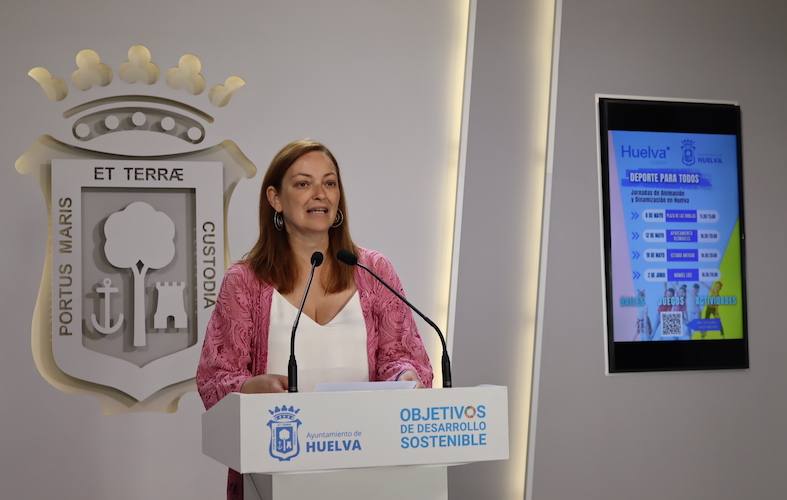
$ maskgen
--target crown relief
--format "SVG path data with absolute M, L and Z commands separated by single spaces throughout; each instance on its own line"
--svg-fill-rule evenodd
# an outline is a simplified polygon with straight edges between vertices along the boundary
M 113 72 L 110 66 L 102 62 L 98 53 L 91 49 L 85 49 L 78 52 L 75 59 L 77 68 L 71 75 L 72 85 L 83 92 L 97 86 L 105 87 L 113 81 Z M 198 56 L 191 54 L 184 54 L 179 60 L 177 65 L 168 69 L 165 78 L 167 86 L 175 91 L 184 90 L 193 95 L 200 95 L 206 89 L 206 81 L 202 73 L 202 64 Z M 128 60 L 120 65 L 119 76 L 125 82 L 131 84 L 140 83 L 151 85 L 158 81 L 160 73 L 159 67 L 153 62 L 150 50 L 142 45 L 134 45 L 128 49 Z M 34 67 L 27 74 L 37 82 L 50 101 L 61 101 L 68 96 L 68 87 L 65 81 L 52 74 L 45 67 Z M 236 91 L 245 85 L 245 80 L 236 76 L 230 76 L 224 82 L 212 86 L 208 92 L 208 99 L 214 106 L 223 107 L 227 105 Z
M 145 47 L 141 45 L 134 45 L 128 49 L 128 61 L 121 64 L 119 74 L 121 79 L 127 83 L 131 84 L 136 83 L 145 83 L 149 85 L 156 83 L 159 76 L 159 67 L 152 62 L 152 56 L 149 50 Z
M 177 67 L 168 69 L 166 77 L 167 84 L 172 88 L 178 90 L 182 89 L 186 90 L 193 95 L 198 95 L 203 92 L 205 85 L 205 80 L 201 73 L 202 66 L 198 57 L 191 54 L 186 54 L 179 59 Z
M 77 69 L 72 74 L 71 79 L 74 86 L 83 91 L 88 90 L 94 86 L 106 86 L 112 81 L 113 73 L 111 68 L 105 64 L 101 62 L 99 55 L 95 51 L 88 49 L 80 51 L 75 58 Z
M 48 70 L 42 67 L 35 67 L 28 72 L 28 76 L 37 82 L 42 89 L 49 100 L 54 101 L 61 101 L 68 95 L 68 88 L 66 83 L 62 79 L 52 76 Z

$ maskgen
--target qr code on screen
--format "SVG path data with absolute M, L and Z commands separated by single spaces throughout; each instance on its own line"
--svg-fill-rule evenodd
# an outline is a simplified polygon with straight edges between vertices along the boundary
M 662 333 L 662 337 L 677 337 L 681 336 L 683 328 L 682 314 L 679 310 L 678 312 L 661 312 Z

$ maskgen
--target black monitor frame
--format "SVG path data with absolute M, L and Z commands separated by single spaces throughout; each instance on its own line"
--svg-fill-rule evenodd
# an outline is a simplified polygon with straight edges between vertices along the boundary
M 609 373 L 649 371 L 739 369 L 749 368 L 747 313 L 746 303 L 745 236 L 743 197 L 741 114 L 739 106 L 733 104 L 599 97 L 598 102 L 601 196 L 603 212 L 603 254 L 605 281 L 605 302 L 608 366 Z M 737 149 L 738 198 L 740 238 L 741 297 L 743 328 L 743 339 L 639 342 L 614 342 L 614 333 L 612 285 L 608 138 L 609 131 L 674 132 L 736 135 Z

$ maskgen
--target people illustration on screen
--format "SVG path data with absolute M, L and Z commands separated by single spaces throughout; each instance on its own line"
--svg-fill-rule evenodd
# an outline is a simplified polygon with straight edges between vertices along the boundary
M 672 307 L 671 311 L 676 311 L 681 313 L 681 336 L 674 338 L 677 340 L 691 340 L 691 336 L 688 325 L 687 302 L 688 299 L 687 294 L 687 284 L 681 284 L 677 289 L 677 299 Z
M 663 296 L 660 300 L 657 309 L 657 314 L 654 328 L 653 329 L 653 337 L 660 339 L 661 335 L 661 331 L 660 329 L 662 321 L 662 313 L 672 311 L 673 298 L 675 295 L 675 289 L 671 287 L 668 287 L 668 283 L 664 282 L 664 292 Z
M 710 286 L 705 283 L 701 283 L 709 290 L 707 303 L 703 317 L 703 319 L 708 319 L 715 318 L 719 319 L 719 331 L 722 337 L 724 336 L 724 331 L 719 312 L 717 299 L 720 295 L 723 284 L 721 280 L 716 280 Z M 701 331 L 702 338 L 705 338 L 706 330 Z
M 692 283 L 691 290 L 687 302 L 686 314 L 687 318 L 686 327 L 688 334 L 690 340 L 694 331 L 690 325 L 701 317 L 701 308 L 699 304 L 699 299 L 700 283 Z
M 646 299 L 646 293 L 644 289 L 639 289 L 637 292 L 637 296 L 639 307 L 636 321 L 634 341 L 646 341 L 651 340 L 653 335 L 653 330 L 651 321 L 649 315 L 649 311 Z

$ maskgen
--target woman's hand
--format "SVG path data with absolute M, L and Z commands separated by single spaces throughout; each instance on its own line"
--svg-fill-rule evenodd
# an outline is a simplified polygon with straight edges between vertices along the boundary
M 406 370 L 400 374 L 397 380 L 402 381 L 416 381 L 416 388 L 422 388 L 424 387 L 419 378 L 417 374 L 414 370 Z
M 249 378 L 243 383 L 240 393 L 277 393 L 286 392 L 288 387 L 288 380 L 287 376 L 275 374 L 264 374 Z

